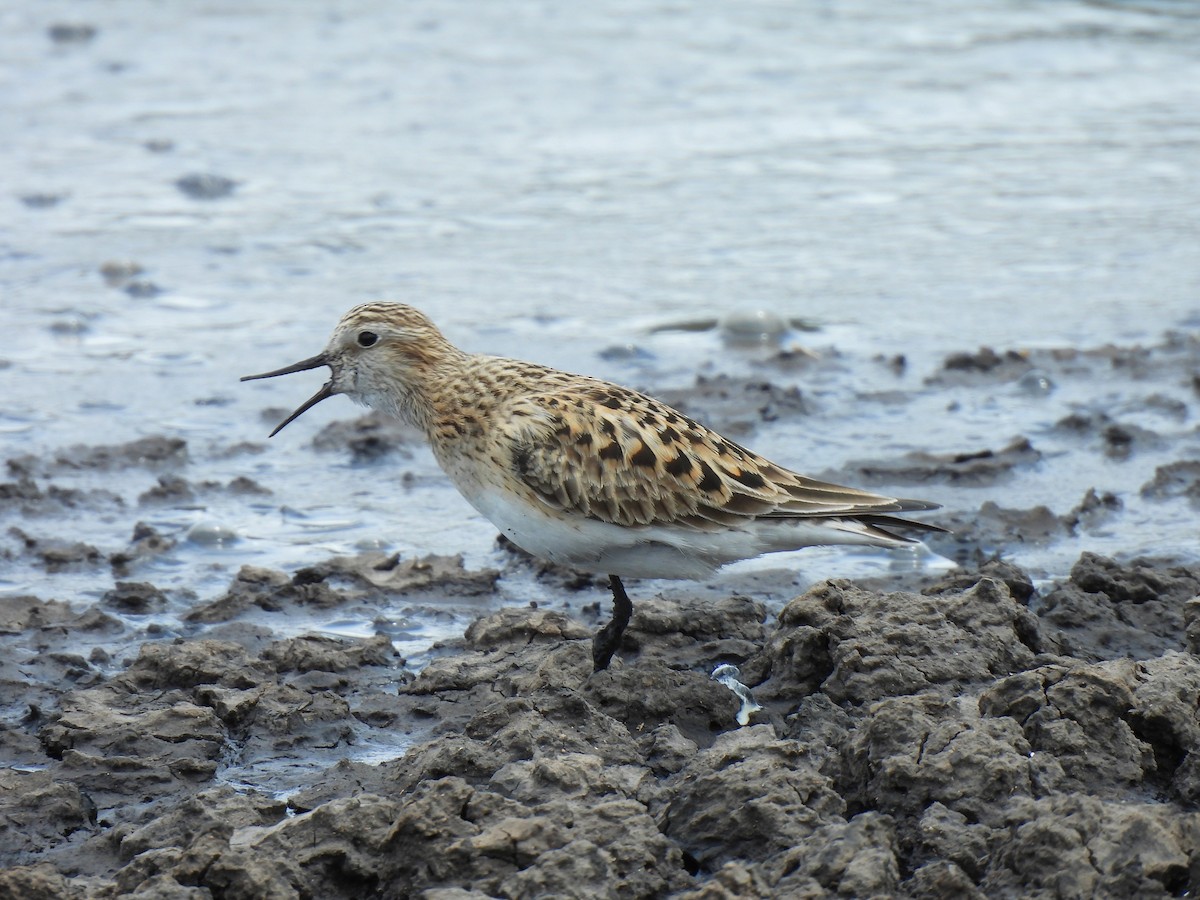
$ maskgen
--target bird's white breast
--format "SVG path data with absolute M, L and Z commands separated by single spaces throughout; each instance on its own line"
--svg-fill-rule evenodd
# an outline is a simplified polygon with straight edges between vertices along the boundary
M 702 578 L 712 573 L 722 562 L 710 560 L 682 545 L 675 534 L 658 527 L 626 527 L 556 510 L 533 497 L 529 498 L 488 485 L 455 479 L 456 485 L 467 500 L 518 546 L 532 554 L 552 562 L 595 573 L 648 578 Z
M 860 523 L 850 519 L 794 518 L 748 519 L 745 525 L 707 531 L 671 524 L 626 526 L 609 523 L 550 506 L 517 482 L 507 488 L 485 478 L 478 468 L 461 463 L 443 466 L 464 498 L 519 547 L 536 556 L 555 563 L 595 573 L 644 578 L 702 579 L 729 562 L 815 545 L 860 544 L 879 546 L 903 546 L 904 539 L 885 539 L 866 533 Z

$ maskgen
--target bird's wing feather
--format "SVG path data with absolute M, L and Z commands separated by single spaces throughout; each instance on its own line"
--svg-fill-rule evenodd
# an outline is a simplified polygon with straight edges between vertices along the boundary
M 706 531 L 742 524 L 759 517 L 861 517 L 876 521 L 893 513 L 935 508 L 935 504 L 897 499 L 814 480 L 785 469 L 736 444 L 650 397 L 603 382 L 580 378 L 569 387 L 558 385 L 552 392 L 527 394 L 501 405 L 497 412 L 503 421 L 497 435 L 519 478 L 544 502 L 557 509 L 571 509 L 597 520 L 627 526 L 673 524 Z

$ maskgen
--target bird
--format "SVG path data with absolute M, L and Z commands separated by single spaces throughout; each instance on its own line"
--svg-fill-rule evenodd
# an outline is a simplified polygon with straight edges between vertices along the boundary
M 622 578 L 704 579 L 730 562 L 816 545 L 853 544 L 892 548 L 910 546 L 920 541 L 895 529 L 931 532 L 945 529 L 901 515 L 937 509 L 938 503 L 885 496 L 810 478 L 764 458 L 653 397 L 607 381 L 510 358 L 469 353 L 452 344 L 422 311 L 404 303 L 379 301 L 354 306 L 341 318 L 321 353 L 291 365 L 240 379 L 245 382 L 329 367 L 329 381 L 271 431 L 271 438 L 315 405 L 337 394 L 408 423 L 424 434 L 439 465 L 465 499 L 519 547 L 534 556 L 608 578 L 613 600 L 612 619 L 593 636 L 593 671 L 604 671 L 617 652 L 633 611 Z

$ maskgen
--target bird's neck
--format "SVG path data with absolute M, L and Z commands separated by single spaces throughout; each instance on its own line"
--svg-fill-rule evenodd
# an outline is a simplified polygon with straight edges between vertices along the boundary
M 408 366 L 400 377 L 392 379 L 385 389 L 367 398 L 367 404 L 391 415 L 422 431 L 431 441 L 440 418 L 457 393 L 454 385 L 462 381 L 464 369 L 469 363 L 469 355 L 448 344 L 440 347 L 426 349 L 419 359 L 407 359 Z
M 436 451 L 454 447 L 461 449 L 486 442 L 497 409 L 515 394 L 529 387 L 519 378 L 514 378 L 512 361 L 496 357 L 464 354 L 455 366 L 442 369 L 437 378 L 427 380 L 429 414 L 421 426 Z

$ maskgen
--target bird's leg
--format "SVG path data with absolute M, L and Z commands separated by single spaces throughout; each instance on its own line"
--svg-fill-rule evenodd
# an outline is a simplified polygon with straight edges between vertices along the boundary
M 593 651 L 594 673 L 607 669 L 612 657 L 619 648 L 622 637 L 632 615 L 632 604 L 619 577 L 611 574 L 609 579 L 613 597 L 613 616 L 609 623 L 596 633 L 593 642 Z

